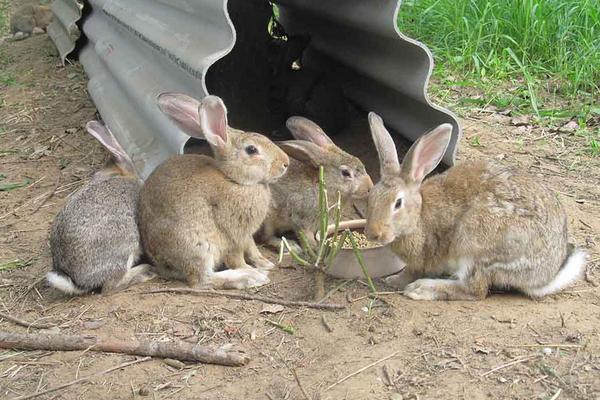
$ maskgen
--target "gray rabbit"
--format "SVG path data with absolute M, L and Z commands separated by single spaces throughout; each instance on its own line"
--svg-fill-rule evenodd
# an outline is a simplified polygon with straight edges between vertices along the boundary
M 154 274 L 149 271 L 149 264 L 138 264 L 142 253 L 142 249 L 137 226 L 136 209 L 141 183 L 135 172 L 131 161 L 108 128 L 96 121 L 90 121 L 86 127 L 88 132 L 101 142 L 112 155 L 112 162 L 94 175 L 90 183 L 72 196 L 57 215 L 53 223 L 50 234 L 50 244 L 54 269 L 47 274 L 47 281 L 53 287 L 67 294 L 78 295 L 101 289 L 103 293 L 109 293 L 152 278 Z
M 43 33 L 48 27 L 53 20 L 54 15 L 50 7 L 41 5 L 27 4 L 17 9 L 15 13 L 11 16 L 10 27 L 10 32 L 12 35 L 12 40 L 19 40 L 28 37 L 37 32 Z

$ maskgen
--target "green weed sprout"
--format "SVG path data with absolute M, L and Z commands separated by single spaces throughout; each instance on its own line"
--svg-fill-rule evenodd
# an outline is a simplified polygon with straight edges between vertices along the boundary
M 325 274 L 332 264 L 345 242 L 349 239 L 358 262 L 367 280 L 372 294 L 376 293 L 375 287 L 367 272 L 361 252 L 349 230 L 340 231 L 339 227 L 342 213 L 341 196 L 338 191 L 336 201 L 331 207 L 329 204 L 324 176 L 324 170 L 322 165 L 319 169 L 319 177 L 318 181 L 319 189 L 318 203 L 319 231 L 317 247 L 313 249 L 309 244 L 308 239 L 302 231 L 298 231 L 297 235 L 303 252 L 299 255 L 289 244 L 286 238 L 282 237 L 279 255 L 279 262 L 282 261 L 284 249 L 288 251 L 294 262 L 303 267 L 312 269 L 315 273 L 315 300 L 321 300 L 325 294 Z M 334 229 L 332 233 L 328 236 L 328 228 L 330 224 L 330 213 L 332 217 Z

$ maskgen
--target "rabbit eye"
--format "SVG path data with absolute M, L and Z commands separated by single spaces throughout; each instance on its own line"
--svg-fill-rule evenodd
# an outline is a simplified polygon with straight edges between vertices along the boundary
M 258 153 L 258 149 L 253 145 L 248 145 L 245 149 L 246 153 L 249 155 L 254 155 Z
M 402 207 L 403 203 L 403 199 L 402 198 L 398 198 L 395 203 L 394 208 L 396 210 L 397 210 Z
M 350 171 L 346 169 L 342 169 L 341 172 L 343 177 L 348 178 L 352 177 L 351 176 L 351 172 Z

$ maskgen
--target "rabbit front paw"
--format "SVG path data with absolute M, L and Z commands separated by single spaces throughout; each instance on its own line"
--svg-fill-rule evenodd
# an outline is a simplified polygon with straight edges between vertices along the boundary
M 432 279 L 419 279 L 407 285 L 404 289 L 404 295 L 414 300 L 435 300 L 438 298 L 437 294 L 437 288 L 438 280 Z
M 271 282 L 267 275 L 253 268 L 242 268 L 244 269 L 227 270 L 216 272 L 211 276 L 210 281 L 205 283 L 216 289 L 243 289 L 261 286 Z
M 397 289 L 403 289 L 409 284 L 417 279 L 414 274 L 410 273 L 405 269 L 400 272 L 396 274 L 383 278 L 384 283 L 387 285 Z
M 249 261 L 258 269 L 267 271 L 273 269 L 275 266 L 275 264 L 266 258 L 262 256 L 253 259 Z
M 256 270 L 244 270 L 244 276 L 239 279 L 237 283 L 237 289 L 243 289 L 257 287 L 262 286 L 270 282 L 270 280 L 267 275 L 260 272 Z

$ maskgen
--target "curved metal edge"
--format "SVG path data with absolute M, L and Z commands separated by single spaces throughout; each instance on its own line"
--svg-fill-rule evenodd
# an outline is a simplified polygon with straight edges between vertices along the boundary
M 76 23 L 81 19 L 83 6 L 75 0 L 56 0 L 50 5 L 55 17 L 52 22 L 48 27 L 47 31 L 49 36 L 58 50 L 62 65 L 65 65 L 66 58 L 75 50 L 77 41 L 80 37 L 81 33 Z
M 387 126 L 400 135 L 412 141 L 442 123 L 451 123 L 454 127 L 452 140 L 443 159 L 446 165 L 454 165 L 457 144 L 461 134 L 461 128 L 455 116 L 444 108 L 433 104 L 426 91 L 433 68 L 433 60 L 430 52 L 425 45 L 402 34 L 397 24 L 401 4 L 400 0 L 382 0 L 367 2 L 360 0 L 340 0 L 333 2 L 315 2 L 308 0 L 275 0 L 280 7 L 280 19 L 289 34 L 309 34 L 312 39 L 303 57 L 303 64 L 327 70 L 336 70 L 335 75 L 329 78 L 340 80 L 345 96 L 366 111 L 375 111 L 383 117 Z
M 446 114 L 453 119 L 453 131 L 451 141 L 445 154 L 443 159 L 446 164 L 450 166 L 454 165 L 458 148 L 458 145 L 462 136 L 462 128 L 455 114 L 450 110 L 436 104 L 431 101 L 427 91 L 434 67 L 434 61 L 433 54 L 429 48 L 424 44 L 407 36 L 401 32 L 397 22 L 402 4 L 402 0 L 398 0 L 395 12 L 394 11 L 393 22 L 394 28 L 399 37 L 407 42 L 411 43 L 423 50 L 429 59 L 429 69 L 424 82 L 423 83 L 423 95 L 424 99 L 429 106 L 441 112 Z
M 202 59 L 206 62 L 188 62 L 184 65 L 156 40 L 152 23 L 162 24 L 154 15 L 164 15 L 174 3 L 148 1 L 144 12 L 133 6 L 132 2 L 116 0 L 92 0 L 88 3 L 92 9 L 81 25 L 87 41 L 80 53 L 80 60 L 89 78 L 88 91 L 105 123 L 109 127 L 131 158 L 140 177 L 145 180 L 157 166 L 173 154 L 182 153 L 185 145 L 190 138 L 158 110 L 156 99 L 161 92 L 178 91 L 199 99 L 208 94 L 204 80 L 208 68 L 231 51 L 235 43 L 235 30 L 227 13 L 226 0 L 213 0 L 221 18 L 211 29 L 220 30 L 222 35 L 228 35 L 226 47 L 203 47 L 191 39 L 195 45 L 185 57 Z M 128 26 L 137 24 L 140 19 L 116 18 L 132 12 L 149 22 L 151 26 Z M 201 69 L 190 71 L 190 65 L 196 65 Z M 177 34 L 177 26 L 172 26 L 173 34 Z M 201 35 L 201 30 L 191 31 Z

